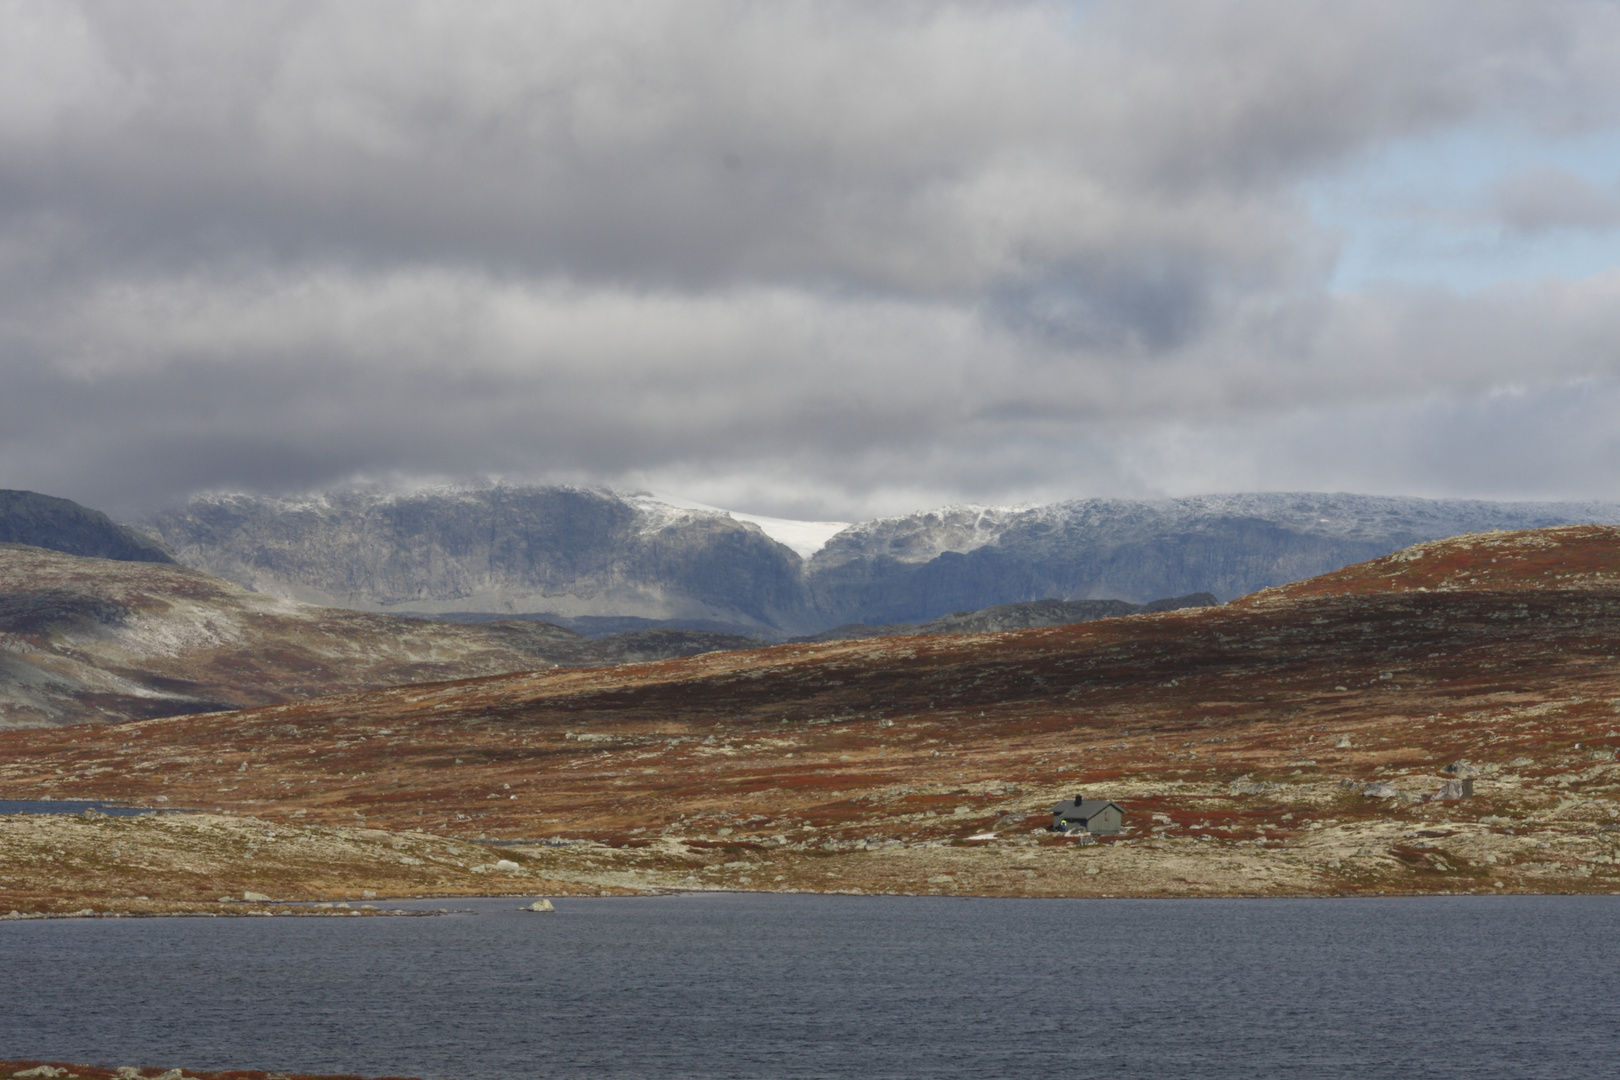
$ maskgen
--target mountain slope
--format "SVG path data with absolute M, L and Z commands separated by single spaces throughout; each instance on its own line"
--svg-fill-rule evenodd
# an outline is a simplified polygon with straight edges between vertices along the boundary
M 759 643 L 740 638 L 667 630 L 592 639 L 541 622 L 517 620 L 466 625 L 317 607 L 254 593 L 198 571 L 175 566 L 85 558 L 18 545 L 0 545 L 0 728 L 121 720 L 238 708 L 346 690 L 571 665 L 588 666 L 652 660 Z
M 772 628 L 794 626 L 806 608 L 798 556 L 754 525 L 717 512 L 676 508 L 587 489 L 494 487 L 405 493 L 334 492 L 293 500 L 234 495 L 202 497 L 144 522 L 185 563 L 266 594 L 361 610 L 436 614 L 458 612 L 628 616 Z
M 158 542 L 135 530 L 115 523 L 104 514 L 68 500 L 26 491 L 0 489 L 0 543 L 28 545 L 78 555 L 125 561 L 172 563 L 172 559 Z
M 772 888 L 1053 895 L 1366 894 L 1386 892 L 1615 891 L 1620 883 L 1613 825 L 1620 820 L 1620 529 L 1588 527 L 1456 538 L 1216 607 L 982 636 L 933 636 L 788 646 L 591 671 L 550 671 L 344 695 L 236 713 L 150 721 L 115 729 L 0 733 L 0 784 L 22 796 L 154 798 L 283 820 L 347 823 L 517 841 L 550 878 L 619 887 Z M 1081 793 L 1123 803 L 1130 832 L 1121 840 L 1079 849 L 1042 831 L 1054 802 Z M 592 842 L 561 848 L 537 840 L 563 837 Z
M 1530 529 L 1567 524 L 1620 523 L 1620 506 L 1612 504 L 1499 503 L 1317 494 L 1252 494 L 1149 501 L 1089 499 L 1024 509 L 957 507 L 858 525 L 834 537 L 810 561 L 806 571 L 817 609 L 864 622 L 924 622 L 946 611 L 1041 599 L 1115 598 L 1140 603 L 1159 597 L 1206 591 L 1224 600 L 1381 556 L 1420 541 L 1492 529 Z
M 851 624 L 794 640 L 801 641 L 830 641 L 923 634 L 977 634 L 1056 626 L 1136 614 L 1151 614 L 1194 607 L 1214 606 L 1217 602 L 1211 593 L 1198 593 L 1182 597 L 1161 599 L 1145 605 L 1137 605 L 1115 600 L 1093 600 L 1071 601 L 1045 600 L 994 606 L 971 612 L 955 612 L 923 624 Z

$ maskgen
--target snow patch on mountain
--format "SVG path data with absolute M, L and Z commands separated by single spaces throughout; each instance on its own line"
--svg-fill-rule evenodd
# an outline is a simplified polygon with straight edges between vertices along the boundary
M 770 538 L 796 552 L 801 558 L 808 559 L 821 549 L 835 536 L 851 527 L 851 523 L 839 521 L 810 521 L 780 518 L 728 510 L 674 496 L 659 494 L 630 496 L 626 499 L 648 513 L 670 508 L 729 516 L 734 520 L 755 525 Z

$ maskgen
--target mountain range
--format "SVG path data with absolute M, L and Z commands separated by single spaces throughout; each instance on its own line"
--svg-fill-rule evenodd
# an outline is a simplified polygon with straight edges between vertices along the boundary
M 210 494 L 136 522 L 183 563 L 268 595 L 357 610 L 480 619 L 524 615 L 591 633 L 663 626 L 773 638 L 813 635 L 848 624 L 924 624 L 954 613 L 1036 601 L 1116 600 L 1135 605 L 1204 591 L 1222 601 L 1387 554 L 1420 541 L 1485 530 L 1620 523 L 1620 505 L 1605 503 L 1515 503 L 1328 494 L 1238 494 L 1158 500 L 1084 499 L 1033 507 L 955 506 L 847 526 L 816 546 L 796 524 L 599 489 L 493 485 L 394 492 L 346 489 L 294 498 Z

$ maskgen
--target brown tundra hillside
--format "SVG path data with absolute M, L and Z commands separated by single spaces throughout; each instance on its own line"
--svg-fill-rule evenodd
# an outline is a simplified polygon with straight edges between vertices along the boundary
M 795 645 L 604 669 L 545 671 L 348 694 L 231 713 L 0 735 L 0 786 L 17 797 L 110 798 L 244 816 L 290 831 L 318 826 L 500 846 L 520 868 L 487 876 L 491 891 L 539 891 L 525 876 L 594 889 L 723 888 L 1039 895 L 1344 894 L 1406 891 L 1620 891 L 1616 854 L 1620 731 L 1620 529 L 1570 527 L 1448 539 L 1217 607 L 1014 632 Z M 1086 845 L 1045 831 L 1053 803 L 1077 794 L 1121 803 L 1126 832 Z M 451 882 L 429 866 L 390 885 L 392 892 L 430 894 Z

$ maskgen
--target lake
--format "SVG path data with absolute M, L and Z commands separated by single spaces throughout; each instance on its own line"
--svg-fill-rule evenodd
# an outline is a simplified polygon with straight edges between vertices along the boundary
M 0 923 L 0 968 L 8 974 L 0 1019 L 0 1057 L 489 1080 L 563 1078 L 1176 1078 L 1580 1077 L 1615 1074 L 1620 1033 L 1620 897 L 1476 897 L 1356 900 L 1031 900 L 711 894 L 648 898 L 559 898 L 555 914 L 518 913 L 515 899 L 388 905 L 473 907 L 477 914 L 414 919 L 296 918 L 63 920 Z
M 0 815 L 13 814 L 78 814 L 92 808 L 111 816 L 133 816 L 146 814 L 177 812 L 168 809 L 156 810 L 150 808 L 126 806 L 86 800 L 12 800 L 0 799 Z

